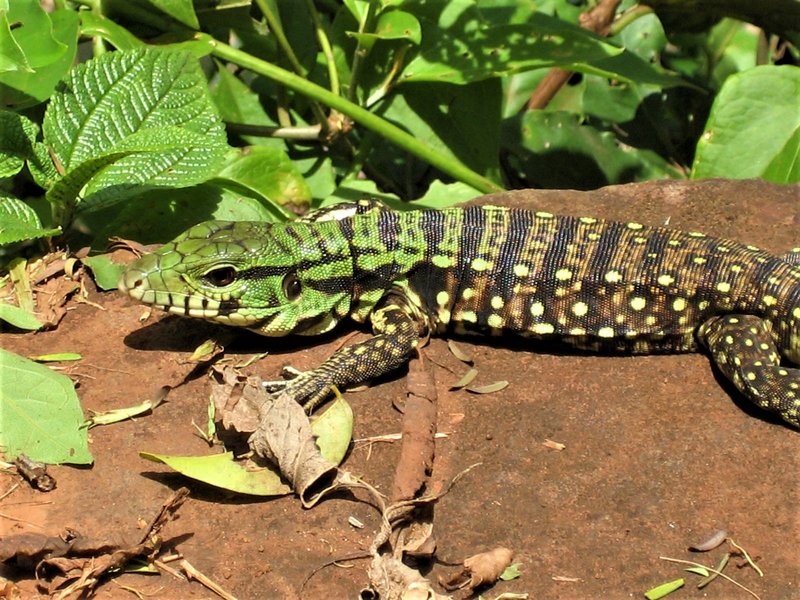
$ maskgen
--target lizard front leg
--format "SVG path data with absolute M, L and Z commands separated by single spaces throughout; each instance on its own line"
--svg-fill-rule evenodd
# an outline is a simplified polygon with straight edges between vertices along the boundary
M 786 421 L 795 427 L 800 427 L 800 368 L 782 367 L 780 354 L 771 334 L 771 324 L 755 315 L 727 315 L 710 319 L 701 325 L 698 331 L 698 338 L 709 348 L 712 358 L 720 370 L 745 396 L 759 407 L 778 414 Z
M 311 370 L 299 373 L 295 378 L 288 381 L 265 382 L 265 387 L 270 391 L 275 392 L 279 390 L 289 394 L 310 413 L 328 394 L 332 386 L 341 388 L 375 378 L 391 371 L 405 363 L 418 343 L 420 331 L 419 325 L 409 313 L 398 305 L 390 304 L 373 312 L 370 318 L 373 327 L 374 337 L 359 343 L 344 347 L 335 353 L 320 366 Z

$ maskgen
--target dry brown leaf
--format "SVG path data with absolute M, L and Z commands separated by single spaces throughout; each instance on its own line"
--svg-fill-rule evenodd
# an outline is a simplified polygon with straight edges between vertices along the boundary
M 728 537 L 727 531 L 723 530 L 718 530 L 709 536 L 700 543 L 688 547 L 688 551 L 699 552 L 706 552 L 715 549 L 725 542 Z
M 368 575 L 370 582 L 370 588 L 362 591 L 360 597 L 377 597 L 383 600 L 448 600 L 452 597 L 438 594 L 430 586 L 430 582 L 422 576 L 419 572 L 404 564 L 399 560 L 389 555 L 374 556 L 368 571 Z
M 453 340 L 448 340 L 447 344 L 450 351 L 457 359 L 465 363 L 469 364 L 473 364 L 473 358 L 465 351 Z
M 256 386 L 246 385 L 243 391 L 243 399 L 252 405 L 259 407 L 259 422 L 258 426 L 248 441 L 252 449 L 257 455 L 265 458 L 277 465 L 282 475 L 288 482 L 306 508 L 313 506 L 325 495 L 336 487 L 337 467 L 322 457 L 313 435 L 308 416 L 302 406 L 288 394 L 282 393 L 275 396 L 266 393 L 259 380 Z
M 488 585 L 496 582 L 507 567 L 513 562 L 513 551 L 503 547 L 499 547 L 492 550 L 472 556 L 464 560 L 462 570 L 448 578 L 439 580 L 443 587 L 449 591 L 466 588 L 472 590 L 482 585 Z
M 469 386 L 465 388 L 468 392 L 479 394 L 488 394 L 497 392 L 502 390 L 506 388 L 509 384 L 509 382 L 505 380 L 500 380 L 487 385 L 477 386 Z
M 432 516 L 426 515 L 420 520 L 414 520 L 405 527 L 400 530 L 395 547 L 404 556 L 409 556 L 418 559 L 425 559 L 430 558 L 434 555 L 436 548 L 436 541 L 433 531 L 433 527 Z
M 4 600 L 22 600 L 21 591 L 15 583 L 0 576 L 0 597 Z
M 69 531 L 62 536 L 48 536 L 43 534 L 29 533 L 5 537 L 0 540 L 0 561 L 19 569 L 31 570 L 43 559 L 48 556 L 61 556 L 70 553 L 92 554 L 110 552 L 115 550 L 120 546 L 104 540 L 97 540 L 85 538 L 78 533 Z
M 546 438 L 542 445 L 546 447 L 554 450 L 561 451 L 565 449 L 566 445 L 562 443 L 551 440 Z

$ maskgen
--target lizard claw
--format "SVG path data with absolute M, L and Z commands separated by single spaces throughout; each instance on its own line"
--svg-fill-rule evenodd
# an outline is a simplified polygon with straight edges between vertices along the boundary
M 296 379 L 304 374 L 304 371 L 301 371 L 290 366 L 284 366 L 281 372 L 281 376 L 285 379 L 279 380 L 262 381 L 262 385 L 265 390 L 270 393 L 276 393 L 285 390 L 292 380 Z

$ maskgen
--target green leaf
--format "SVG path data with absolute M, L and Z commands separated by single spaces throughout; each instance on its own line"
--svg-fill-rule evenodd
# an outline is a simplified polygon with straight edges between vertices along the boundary
M 54 221 L 64 228 L 68 227 L 72 219 L 80 192 L 89 182 L 96 175 L 106 167 L 136 152 L 134 150 L 104 154 L 83 162 L 64 176 L 56 181 L 46 194 L 47 199 L 53 207 Z
M 79 210 L 110 205 L 130 195 L 143 185 L 168 187 L 194 184 L 210 176 L 221 161 L 227 146 L 225 132 L 210 100 L 205 80 L 196 58 L 185 51 L 146 48 L 136 51 L 107 53 L 72 70 L 53 96 L 45 115 L 43 128 L 45 141 L 52 149 L 68 176 L 84 164 L 114 152 L 147 152 L 146 156 L 127 156 L 117 160 L 90 184 L 79 206 Z
M 653 152 L 620 147 L 612 133 L 598 131 L 582 122 L 576 115 L 561 111 L 552 112 L 533 110 L 505 122 L 503 132 L 509 172 L 519 179 L 518 186 L 550 188 L 572 188 L 593 189 L 605 185 L 661 177 L 670 173 L 667 163 Z
M 9 32 L 23 54 L 27 67 L 34 69 L 51 63 L 59 59 L 68 49 L 66 45 L 58 41 L 54 36 L 50 17 L 37 0 L 13 0 L 9 5 L 9 9 L 6 15 L 8 23 L 14 23 L 15 27 Z
M 269 117 L 264 109 L 260 98 L 255 92 L 226 68 L 218 64 L 218 74 L 216 85 L 211 92 L 211 97 L 222 119 L 227 122 L 269 127 L 274 127 L 278 125 L 276 121 Z M 282 139 L 259 136 L 242 135 L 241 138 L 251 145 L 265 145 L 283 149 L 287 146 Z
M 757 67 L 729 77 L 716 97 L 703 134 L 698 143 L 691 175 L 694 179 L 714 177 L 743 178 L 759 177 L 778 183 L 795 183 L 800 181 L 800 113 L 797 102 L 800 97 L 800 69 L 792 66 L 766 66 Z
M 21 241 L 53 236 L 58 234 L 62 231 L 57 228 L 42 228 L 38 215 L 30 206 L 21 200 L 7 195 L 0 194 L 0 245 Z
M 293 162 L 300 172 L 309 187 L 313 198 L 320 199 L 328 197 L 336 188 L 336 175 L 334 171 L 333 162 L 329 156 L 321 156 L 317 155 L 304 158 L 293 157 Z
M 21 71 L 32 71 L 24 52 L 14 36 L 8 19 L 6 10 L 0 10 L 0 74 L 8 72 Z
M 464 183 L 458 182 L 445 184 L 438 180 L 434 180 L 430 185 L 425 194 L 420 198 L 413 201 L 410 205 L 411 208 L 432 208 L 436 209 L 447 208 L 464 203 L 474 198 L 481 196 L 481 192 Z
M 232 191 L 210 183 L 205 183 L 194 187 L 150 191 L 128 199 L 123 205 L 86 214 L 82 218 L 93 231 L 97 232 L 92 247 L 105 248 L 108 237 L 115 236 L 136 240 L 142 243 L 162 243 L 174 238 L 191 226 L 207 220 L 260 221 L 275 222 L 285 220 L 282 209 L 271 204 L 267 207 L 258 198 L 254 198 L 241 191 Z
M 702 576 L 703 577 L 707 577 L 711 574 L 706 568 L 702 567 L 689 567 L 683 570 Z
M 199 23 L 195 13 L 192 0 L 149 0 L 154 7 L 172 17 L 177 21 L 195 30 L 199 29 Z
M 11 2 L 12 10 L 7 14 L 10 22 L 24 22 L 24 26 L 13 31 L 26 55 L 32 69 L 0 73 L 0 102 L 2 106 L 20 109 L 32 106 L 45 100 L 51 95 L 57 83 L 71 68 L 77 49 L 79 18 L 77 11 L 63 9 L 55 11 L 49 15 L 42 10 L 37 0 L 15 0 Z
M 145 44 L 126 29 L 112 20 L 92 11 L 84 10 L 79 12 L 81 20 L 81 33 L 86 36 L 97 36 L 107 41 L 119 50 L 134 50 L 143 47 Z
M 188 477 L 219 487 L 237 492 L 260 496 L 284 495 L 292 492 L 291 488 L 283 483 L 275 466 L 256 470 L 247 470 L 239 463 L 234 461 L 232 452 L 208 456 L 169 456 L 145 452 L 139 452 L 140 457 L 157 462 L 161 462 Z M 342 397 L 338 396 L 332 405 L 310 424 L 322 457 L 332 463 L 338 465 L 344 457 L 349 446 L 352 434 L 353 418 L 352 410 Z
M 39 363 L 46 362 L 55 362 L 76 361 L 82 359 L 82 355 L 78 353 L 66 352 L 60 353 L 46 354 L 35 356 L 30 356 L 29 358 L 34 361 Z
M 369 48 L 378 40 L 385 40 L 404 39 L 414 44 L 419 44 L 422 36 L 420 23 L 415 16 L 410 13 L 399 10 L 388 10 L 380 13 L 373 31 L 361 33 L 355 32 L 347 32 L 348 35 L 359 40 L 364 47 Z
M 520 569 L 521 563 L 515 563 L 508 566 L 503 572 L 500 576 L 500 579 L 504 581 L 508 581 L 516 579 L 520 577 L 521 573 Z
M 203 181 L 216 171 L 223 160 L 228 147 L 224 139 L 211 138 L 203 133 L 197 133 L 179 126 L 165 126 L 160 128 L 147 128 L 134 133 L 115 146 L 110 155 L 125 154 L 120 159 L 112 162 L 89 182 L 84 192 L 85 197 L 78 206 L 80 211 L 92 210 L 107 207 L 150 188 L 171 188 L 189 186 Z
M 117 289 L 119 279 L 126 266 L 112 262 L 109 254 L 103 254 L 82 259 L 82 262 L 91 269 L 97 284 L 103 291 Z
M 350 178 L 342 180 L 336 189 L 320 203 L 319 207 L 323 207 L 333 205 L 342 202 L 355 202 L 362 199 L 369 198 L 373 198 L 384 202 L 393 208 L 398 205 L 403 204 L 397 196 L 393 194 L 382 192 L 373 181 L 365 179 L 360 179 Z
M 649 600 L 658 600 L 670 594 L 683 586 L 685 581 L 681 578 L 676 580 L 659 585 L 645 592 L 645 597 Z
M 391 95 L 380 107 L 380 116 L 398 125 L 441 155 L 454 158 L 482 175 L 496 178 L 500 168 L 499 163 L 501 86 L 499 80 L 486 80 L 463 86 L 433 83 L 409 85 L 398 89 L 399 93 Z M 393 145 L 385 144 L 376 144 L 369 154 L 369 163 L 383 173 L 392 174 L 399 179 L 397 186 L 406 186 L 409 182 L 424 183 L 424 177 L 430 176 L 430 165 L 426 162 L 413 158 Z
M 279 473 L 266 468 L 257 470 L 248 470 L 239 463 L 234 461 L 234 456 L 232 452 L 206 456 L 171 456 L 139 451 L 139 457 L 155 462 L 160 462 L 188 477 L 221 488 L 240 493 L 258 496 L 268 496 L 285 495 L 291 493 L 291 488 L 282 482 Z
M 352 439 L 353 421 L 353 414 L 352 409 L 342 396 L 337 393 L 334 403 L 317 417 L 311 419 L 311 428 L 315 436 L 317 445 L 321 454 L 326 460 L 335 465 L 339 465 L 344 459 Z
M 254 192 L 268 201 L 272 201 L 280 205 L 290 204 L 303 208 L 307 207 L 311 198 L 311 191 L 296 167 L 283 149 L 261 146 L 254 146 L 241 151 L 237 157 L 223 167 L 211 181 L 227 187 L 232 183 Z
M 51 464 L 91 464 L 93 459 L 88 449 L 87 431 L 82 426 L 84 420 L 79 401 L 72 382 L 69 378 L 25 358 L 0 349 L 0 444 L 7 458 L 12 458 L 22 453 L 35 460 Z
M 423 29 L 423 48 L 420 54 L 407 65 L 400 78 L 400 82 L 421 81 L 438 81 L 459 84 L 536 68 L 559 66 L 572 70 L 584 70 L 594 62 L 621 54 L 624 50 L 581 28 L 540 13 L 534 13 L 527 24 L 486 26 L 482 23 L 465 19 L 456 21 L 454 25 L 438 32 L 436 36 L 424 34 L 436 27 L 426 22 Z M 427 43 L 428 39 L 435 40 L 433 44 Z
M 102 0 L 102 10 L 105 15 L 118 23 L 125 24 L 134 30 L 150 37 L 159 32 L 166 32 L 182 34 L 187 33 L 187 28 L 193 30 L 199 29 L 198 19 L 194 10 L 192 0 Z M 208 3 L 199 3 L 203 5 Z
M 33 157 L 33 145 L 39 130 L 38 126 L 25 116 L 8 111 L 0 110 L 0 178 L 11 177 L 21 170 L 26 160 Z
M 43 327 L 43 324 L 31 313 L 17 306 L 9 304 L 4 302 L 0 302 L 0 321 L 4 321 L 19 329 L 28 330 L 37 330 Z

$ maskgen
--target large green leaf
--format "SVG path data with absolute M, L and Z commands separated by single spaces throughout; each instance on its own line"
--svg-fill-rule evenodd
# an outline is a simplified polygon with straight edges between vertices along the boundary
M 619 54 L 623 50 L 600 38 L 558 19 L 537 13 L 532 15 L 529 23 L 512 25 L 499 24 L 489 26 L 477 19 L 459 19 L 444 29 L 430 22 L 424 22 L 422 52 L 408 64 L 399 81 L 438 81 L 461 84 L 529 69 L 558 65 L 566 67 L 590 63 Z
M 291 204 L 300 207 L 307 208 L 311 198 L 310 189 L 284 150 L 270 147 L 254 146 L 242 152 L 232 161 L 219 171 L 213 181 L 231 188 L 230 183 L 244 187 L 257 194 L 280 205 Z
M 195 184 L 211 175 L 220 163 L 227 148 L 224 130 L 209 97 L 205 80 L 196 58 L 186 51 L 146 48 L 127 52 L 107 53 L 72 70 L 66 80 L 58 87 L 46 112 L 43 127 L 45 140 L 65 171 L 65 177 L 85 163 L 97 160 L 112 153 L 127 152 L 131 155 L 113 161 L 88 184 L 77 210 L 95 209 L 112 204 L 130 195 L 142 186 L 175 187 Z
M 484 80 L 464 86 L 430 83 L 404 86 L 388 97 L 376 113 L 401 127 L 428 146 L 443 155 L 455 158 L 475 171 L 487 177 L 496 178 L 499 171 L 499 148 L 501 88 L 499 80 Z M 431 170 L 427 163 L 414 159 L 393 145 L 377 144 L 367 155 L 370 165 L 396 178 L 398 189 L 419 184 L 424 177 L 430 177 Z M 406 196 L 416 197 L 415 190 L 411 190 Z
M 10 22 L 22 23 L 22 26 L 13 30 L 14 40 L 3 39 L 4 33 L 0 27 L 0 47 L 8 45 L 13 41 L 24 51 L 28 67 L 0 73 L 0 105 L 19 109 L 34 105 L 47 99 L 58 82 L 69 70 L 76 54 L 79 18 L 77 12 L 65 9 L 57 10 L 50 14 L 44 13 L 37 0 L 14 0 L 7 16 Z
M 39 0 L 13 0 L 9 5 L 9 10 L 5 15 L 9 23 L 14 23 L 14 27 L 10 29 L 9 34 L 23 54 L 26 66 L 34 69 L 52 63 L 68 50 L 67 46 L 56 39 L 53 35 L 50 17 L 40 5 Z M 6 39 L 1 46 L 6 47 Z
M 79 206 L 81 210 L 93 210 L 109 206 L 149 188 L 169 188 L 189 186 L 202 182 L 214 173 L 221 163 L 228 148 L 224 138 L 211 138 L 205 134 L 192 131 L 180 126 L 166 126 L 161 128 L 143 129 L 127 137 L 112 149 L 111 154 L 123 153 L 127 155 L 109 165 L 90 181 L 84 192 L 85 198 Z
M 39 364 L 0 348 L 0 446 L 8 460 L 23 453 L 35 460 L 48 463 L 90 464 L 93 460 L 88 448 L 87 430 L 83 426 L 84 418 L 72 381 L 67 377 Z
M 29 205 L 15 197 L 0 194 L 0 245 L 56 235 L 60 233 L 60 229 L 48 229 L 42 228 L 38 215 Z
M 37 319 L 33 313 L 14 305 L 9 304 L 5 302 L 0 302 L 0 321 L 4 321 L 19 329 L 28 330 L 39 330 L 45 325 Z
M 698 143 L 691 178 L 723 177 L 734 178 L 747 178 L 760 177 L 778 183 L 800 183 L 800 110 L 797 105 L 800 94 L 800 68 L 788 66 L 761 66 L 742 72 L 727 79 L 715 100 L 703 134 Z
M 508 171 L 515 178 L 514 185 L 527 187 L 592 189 L 612 183 L 622 183 L 668 176 L 671 172 L 665 161 L 652 152 L 620 147 L 611 133 L 599 131 L 582 123 L 575 115 L 565 112 L 550 112 L 535 110 L 528 111 L 518 118 L 507 120 L 504 124 L 503 133 Z
M 11 177 L 21 170 L 25 161 L 33 156 L 33 145 L 39 130 L 38 126 L 31 120 L 19 114 L 7 111 L 0 110 L 0 178 Z
M 211 91 L 211 96 L 222 119 L 228 123 L 243 124 L 270 127 L 274 127 L 279 124 L 267 114 L 257 93 L 222 65 L 218 65 L 218 74 L 216 84 Z M 240 137 L 249 144 L 270 146 L 278 148 L 285 148 L 287 144 L 281 139 L 272 137 L 243 135 Z
M 245 190 L 234 191 L 206 182 L 189 188 L 154 190 L 130 198 L 122 205 L 86 214 L 82 218 L 92 230 L 97 232 L 93 247 L 104 248 L 109 237 L 116 236 L 136 240 L 145 244 L 163 242 L 172 239 L 193 225 L 208 220 L 251 221 L 266 221 L 271 222 L 285 220 L 282 209 L 273 204 L 264 204 L 262 198 L 247 194 Z
M 32 70 L 28 62 L 24 52 L 12 33 L 11 26 L 9 22 L 6 8 L 0 8 L 0 73 L 4 73 L 18 71 L 28 71 Z

